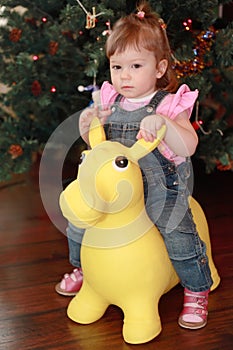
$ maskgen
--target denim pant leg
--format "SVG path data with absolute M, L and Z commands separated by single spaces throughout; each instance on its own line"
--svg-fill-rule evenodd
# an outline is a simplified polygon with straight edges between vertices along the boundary
M 212 284 L 211 274 L 206 253 L 206 248 L 205 243 L 201 241 L 196 228 L 188 202 L 188 196 L 187 187 L 182 178 L 179 178 L 177 174 L 170 174 L 166 179 L 162 176 L 154 176 L 152 181 L 152 176 L 147 176 L 147 185 L 144 187 L 147 213 L 159 230 L 164 239 L 165 244 L 170 258 L 183 286 L 195 292 L 208 290 Z
M 75 267 L 81 267 L 81 263 L 80 256 L 81 245 L 83 237 L 85 230 L 77 227 L 72 224 L 69 222 L 66 230 L 67 234 L 69 251 L 69 260 L 71 264 Z
M 208 258 L 206 254 L 206 245 L 200 238 L 196 230 L 196 227 L 193 221 L 190 209 L 188 209 L 180 223 L 173 229 L 169 230 L 165 224 L 169 219 L 166 214 L 159 219 L 157 223 L 157 226 L 163 237 L 170 258 L 183 286 L 192 291 L 197 292 L 208 290 L 211 287 L 212 283 L 211 273 L 208 262 Z

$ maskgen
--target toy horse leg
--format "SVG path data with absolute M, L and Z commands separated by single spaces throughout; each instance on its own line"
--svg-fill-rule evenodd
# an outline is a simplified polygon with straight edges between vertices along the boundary
M 79 292 L 71 301 L 68 306 L 67 313 L 68 317 L 74 321 L 78 323 L 84 324 L 88 324 L 96 321 L 102 317 L 106 310 L 109 305 L 102 297 L 95 293 L 85 280 L 84 280 L 83 284 Z
M 153 297 L 151 301 L 152 302 L 148 302 L 148 298 L 145 294 L 145 298 L 140 298 L 131 302 L 130 305 L 126 303 L 125 307 L 122 307 L 124 314 L 123 336 L 124 340 L 128 343 L 135 344 L 139 344 L 148 342 L 157 336 L 161 331 L 161 322 L 158 310 L 158 301 L 155 301 Z

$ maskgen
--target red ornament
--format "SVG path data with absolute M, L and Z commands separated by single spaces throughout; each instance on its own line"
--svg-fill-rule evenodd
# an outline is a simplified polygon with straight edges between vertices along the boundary
M 33 26 L 37 26 L 37 22 L 35 18 L 25 18 L 25 22 L 32 25 Z
M 16 159 L 17 158 L 23 154 L 23 150 L 21 146 L 16 144 L 17 145 L 13 144 L 12 144 L 8 150 L 8 152 L 11 156 L 12 159 Z
M 35 96 L 39 96 L 41 94 L 42 90 L 40 82 L 37 80 L 36 80 L 32 83 L 31 90 L 33 95 Z
M 58 42 L 52 41 L 49 43 L 49 54 L 51 55 L 55 55 L 57 52 L 59 46 Z
M 74 40 L 74 33 L 71 31 L 63 31 L 62 33 L 67 39 Z
M 17 28 L 13 28 L 10 33 L 9 36 L 10 41 L 15 42 L 15 43 L 19 41 L 21 37 L 22 33 L 22 30 Z
M 204 123 L 200 120 L 196 121 L 195 120 L 192 124 L 193 127 L 196 131 L 200 129 L 200 125 L 201 125 Z
M 216 165 L 217 169 L 221 171 L 225 171 L 232 170 L 233 168 L 233 160 L 229 160 L 228 164 L 224 165 L 219 161 L 216 161 Z

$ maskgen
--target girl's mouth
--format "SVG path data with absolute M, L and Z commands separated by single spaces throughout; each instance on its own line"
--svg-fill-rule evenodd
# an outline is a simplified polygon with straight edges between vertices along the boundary
M 132 89 L 134 87 L 132 86 L 123 86 L 120 88 L 125 89 Z

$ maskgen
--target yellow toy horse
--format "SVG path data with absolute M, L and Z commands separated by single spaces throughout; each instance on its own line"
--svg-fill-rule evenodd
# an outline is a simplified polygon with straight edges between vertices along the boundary
M 60 205 L 64 216 L 72 223 L 78 227 L 86 228 L 81 249 L 81 260 L 84 277 L 84 281 L 80 291 L 72 300 L 68 307 L 68 317 L 77 323 L 86 324 L 92 323 L 101 318 L 110 304 L 116 305 L 122 309 L 124 314 L 123 336 L 125 341 L 132 344 L 138 344 L 148 342 L 159 334 L 161 330 L 161 323 L 158 311 L 158 304 L 161 296 L 177 284 L 179 280 L 169 258 L 162 236 L 148 217 L 144 205 L 143 186 L 141 172 L 137 161 L 155 148 L 163 137 L 165 132 L 165 127 L 159 130 L 157 138 L 152 144 L 141 139 L 129 148 L 117 142 L 106 141 L 104 130 L 96 117 L 90 128 L 89 139 L 92 150 L 83 151 L 83 160 L 79 168 L 78 178 L 69 185 L 62 193 L 60 199 Z M 212 289 L 216 288 L 220 280 L 212 259 L 208 228 L 204 214 L 200 205 L 192 198 L 190 204 L 196 225 L 201 237 L 206 243 L 210 266 L 214 282 Z

